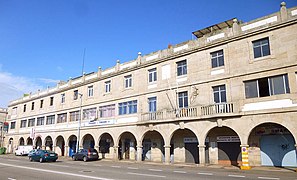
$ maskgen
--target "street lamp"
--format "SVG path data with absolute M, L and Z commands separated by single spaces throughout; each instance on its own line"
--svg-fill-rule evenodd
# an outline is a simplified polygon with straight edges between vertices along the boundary
M 78 120 L 78 130 L 77 141 L 76 150 L 77 148 L 76 152 L 80 151 L 79 150 L 79 146 L 80 136 L 81 120 L 83 116 L 82 115 L 82 98 L 83 94 L 82 93 L 78 93 L 78 94 L 80 97 L 80 115 L 79 113 L 80 116 Z

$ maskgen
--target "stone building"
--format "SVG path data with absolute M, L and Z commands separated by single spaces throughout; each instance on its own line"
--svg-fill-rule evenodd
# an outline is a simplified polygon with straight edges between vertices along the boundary
M 99 67 L 97 72 L 91 73 L 59 83 L 56 87 L 34 93 L 11 102 L 8 108 L 9 129 L 5 142 L 10 153 L 17 145 L 29 144 L 56 151 L 61 156 L 71 156 L 79 143 L 79 148 L 95 148 L 100 152 L 100 157 L 114 160 L 149 161 L 165 163 L 228 164 L 239 166 L 243 169 L 248 169 L 252 166 L 296 166 L 297 108 L 297 7 L 287 9 L 283 2 L 279 12 L 246 23 L 233 19 L 193 32 L 197 38 L 147 55 L 138 54 L 137 59 L 121 64 L 119 60 L 114 67 L 103 70 Z
M 2 142 L 4 141 L 5 127 L 3 126 L 5 126 L 4 122 L 5 123 L 7 115 L 7 109 L 5 108 L 0 108 L 0 147 L 2 147 L 4 143 Z

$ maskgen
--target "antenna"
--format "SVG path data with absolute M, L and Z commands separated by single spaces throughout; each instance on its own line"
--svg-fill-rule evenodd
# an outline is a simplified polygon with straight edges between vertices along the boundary
M 86 48 L 84 48 L 83 57 L 82 68 L 82 72 L 81 74 L 83 77 L 84 73 L 84 68 L 85 56 Z

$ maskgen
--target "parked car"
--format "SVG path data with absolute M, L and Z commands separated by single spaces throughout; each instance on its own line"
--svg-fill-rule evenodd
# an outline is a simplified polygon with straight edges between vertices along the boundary
M 17 147 L 15 151 L 15 155 L 17 156 L 18 155 L 22 156 L 23 155 L 28 155 L 29 153 L 33 148 L 33 146 L 31 145 L 21 145 Z
M 38 150 L 35 151 L 37 152 L 33 152 L 29 157 L 29 160 L 32 161 L 39 161 L 41 163 L 47 161 L 47 162 L 50 161 L 55 162 L 58 158 L 58 154 L 52 151 L 46 150 L 42 150 L 38 149 Z
M 90 149 L 80 149 L 76 154 L 75 152 L 72 156 L 72 158 L 74 161 L 78 160 L 82 160 L 86 162 L 86 161 L 91 160 L 98 160 L 99 157 L 98 154 L 97 150 L 92 148 L 88 148 Z
M 29 150 L 28 157 L 32 156 L 32 154 L 36 152 L 38 149 L 34 149 L 30 151 Z

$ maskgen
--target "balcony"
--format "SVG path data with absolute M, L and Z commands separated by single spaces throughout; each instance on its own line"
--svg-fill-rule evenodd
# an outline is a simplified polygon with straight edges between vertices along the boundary
M 171 110 L 166 110 L 154 112 L 150 112 L 141 114 L 141 121 L 150 121 L 169 120 L 190 119 L 199 119 L 210 118 L 235 115 L 233 114 L 238 114 L 238 110 L 235 108 L 233 103 L 224 103 L 220 104 L 215 104 L 204 106 L 199 106 L 186 108 Z

